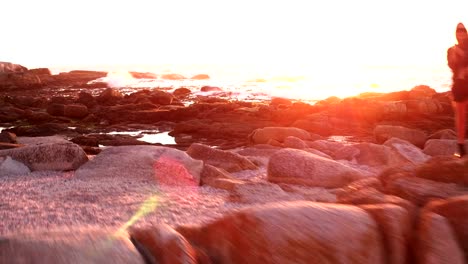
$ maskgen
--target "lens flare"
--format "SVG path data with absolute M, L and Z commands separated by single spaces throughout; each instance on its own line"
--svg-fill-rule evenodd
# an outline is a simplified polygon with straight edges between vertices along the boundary
M 115 236 L 117 236 L 123 234 L 126 230 L 140 219 L 149 214 L 155 210 L 158 204 L 158 199 L 157 195 L 154 195 L 150 197 L 145 201 L 143 203 L 139 209 L 123 226 L 119 228 L 115 234 Z
M 154 169 L 156 178 L 160 186 L 189 186 L 194 187 L 198 186 L 198 183 L 194 176 L 193 176 L 181 162 L 176 159 L 169 157 L 161 156 L 154 164 Z

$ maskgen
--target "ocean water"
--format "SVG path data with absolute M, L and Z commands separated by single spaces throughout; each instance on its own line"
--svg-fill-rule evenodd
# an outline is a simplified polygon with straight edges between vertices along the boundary
M 216 95 L 241 100 L 260 100 L 280 97 L 304 101 L 317 101 L 333 96 L 341 98 L 357 95 L 364 92 L 370 92 L 385 93 L 394 91 L 409 90 L 418 85 L 427 85 L 439 92 L 449 91 L 451 80 L 450 71 L 446 65 L 410 65 L 388 66 L 370 65 L 360 66 L 340 65 L 322 65 L 318 66 L 310 65 L 217 65 L 200 64 L 196 65 L 115 66 L 78 68 L 80 69 L 109 71 L 108 76 L 95 81 L 107 82 L 109 86 L 116 88 L 125 88 L 125 91 L 130 91 L 134 88 L 163 88 L 169 91 L 184 87 L 190 89 L 195 95 Z M 155 79 L 134 79 L 128 71 L 148 72 L 153 73 L 158 77 Z M 187 78 L 180 80 L 167 80 L 160 77 L 165 74 L 178 74 Z M 224 92 L 200 92 L 200 88 L 204 86 L 213 86 L 218 87 Z M 193 80 L 189 78 L 199 74 L 207 74 L 210 78 L 206 80 Z M 53 69 L 54 73 L 68 69 Z

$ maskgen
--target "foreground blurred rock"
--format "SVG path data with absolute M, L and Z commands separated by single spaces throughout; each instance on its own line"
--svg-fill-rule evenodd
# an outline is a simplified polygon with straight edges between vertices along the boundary
M 30 233 L 0 238 L 0 263 L 22 264 L 27 263 L 33 264 L 46 263 L 62 264 L 69 263 L 122 263 L 145 263 L 144 258 L 140 255 L 127 236 L 109 231 L 104 231 L 101 229 L 80 229 L 77 228 L 66 231 L 62 230 Z

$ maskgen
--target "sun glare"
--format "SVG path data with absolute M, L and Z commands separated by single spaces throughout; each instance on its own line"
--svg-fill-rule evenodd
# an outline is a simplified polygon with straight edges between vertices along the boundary
M 30 8 L 25 10 L 21 1 L 6 1 L 3 20 L 8 21 L 27 21 L 27 23 L 15 23 L 3 29 L 3 34 L 9 40 L 0 42 L 0 59 L 21 64 L 29 68 L 44 67 L 59 69 L 129 70 L 160 65 L 172 65 L 179 68 L 183 65 L 215 65 L 219 72 L 230 65 L 246 65 L 244 72 L 248 72 L 253 79 L 260 78 L 281 82 L 286 81 L 300 85 L 307 80 L 321 84 L 320 89 L 325 89 L 333 83 L 343 85 L 340 95 L 348 95 L 361 87 L 365 89 L 385 86 L 386 79 L 363 75 L 361 71 L 363 67 L 415 67 L 425 66 L 446 67 L 446 49 L 455 43 L 454 30 L 458 22 L 468 23 L 468 0 L 455 0 L 439 1 L 405 0 L 385 1 L 365 0 L 353 1 L 339 0 L 314 2 L 300 1 L 216 1 L 212 0 L 186 1 L 138 0 L 134 2 L 117 1 L 110 6 L 107 2 L 86 0 L 63 3 L 49 0 L 39 2 L 30 1 Z M 118 72 L 107 76 L 112 86 L 124 86 L 133 81 L 127 73 Z M 361 83 L 350 91 L 349 83 Z M 35 42 L 32 46 L 30 40 L 35 38 L 46 40 Z M 56 9 L 42 8 L 53 5 Z

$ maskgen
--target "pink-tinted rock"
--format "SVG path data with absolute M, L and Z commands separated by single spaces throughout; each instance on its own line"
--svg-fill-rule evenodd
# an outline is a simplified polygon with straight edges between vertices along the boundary
M 4 157 L 9 156 L 16 160 L 21 162 L 28 166 L 32 171 L 41 170 L 75 170 L 88 161 L 86 154 L 78 145 L 66 142 L 64 143 L 50 143 L 26 145 L 27 146 L 12 149 L 0 150 L 0 156 Z
M 293 127 L 265 127 L 263 128 L 254 130 L 249 136 L 250 141 L 255 144 L 262 144 L 266 143 L 271 139 L 281 142 L 283 142 L 286 137 L 290 136 L 294 136 L 300 139 L 306 140 L 310 139 L 310 134 L 305 130 Z
M 453 183 L 468 186 L 468 160 L 461 159 L 451 156 L 439 156 L 433 158 L 427 162 L 419 166 L 416 170 L 416 176 L 422 178 L 440 182 Z
M 160 225 L 143 228 L 132 228 L 128 231 L 133 243 L 137 246 L 137 247 L 140 252 L 144 252 L 145 256 L 160 264 L 198 264 L 196 252 L 186 239 L 176 231 L 167 225 L 163 224 L 158 224 Z
M 190 243 L 196 245 L 205 252 L 214 263 L 341 263 L 377 264 L 384 263 L 385 255 L 378 225 L 365 210 L 352 206 L 337 205 L 309 202 L 291 202 L 289 203 L 278 203 L 245 209 L 222 218 L 204 226 L 183 226 L 176 228 Z
M 123 98 L 123 94 L 119 91 L 115 89 L 109 88 L 105 89 L 96 99 L 100 104 L 109 105 L 114 105 L 120 100 Z
M 193 76 L 189 79 L 196 80 L 205 80 L 210 79 L 210 76 L 206 74 L 198 74 Z
M 435 114 L 443 112 L 443 107 L 440 102 L 434 99 L 424 99 L 422 100 L 414 100 L 406 101 L 406 105 L 409 113 L 431 114 Z
M 399 138 L 407 141 L 418 147 L 423 148 L 424 144 L 425 144 L 427 135 L 426 136 L 425 132 L 417 129 L 412 129 L 401 126 L 379 125 L 374 128 L 374 135 L 377 142 L 381 144 L 393 137 Z
M 179 88 L 175 90 L 174 89 L 173 95 L 177 97 L 182 97 L 190 95 L 192 93 L 190 89 L 186 88 Z
M 270 105 L 278 106 L 281 105 L 292 105 L 292 101 L 291 100 L 286 98 L 275 97 L 271 99 Z
M 330 156 L 334 157 L 338 157 L 340 155 L 335 155 L 336 153 L 344 147 L 343 143 L 326 140 L 317 140 L 313 141 L 310 141 L 307 143 L 309 147 L 317 150 Z M 338 158 L 336 159 L 342 159 L 340 158 L 342 157 Z
M 0 62 L 0 73 L 12 73 L 23 72 L 27 71 L 27 68 L 21 65 L 12 63 L 10 62 Z
M 444 200 L 440 200 L 434 201 L 430 203 L 424 208 L 426 211 L 435 213 L 444 217 L 448 220 L 452 229 L 463 252 L 468 252 L 468 195 L 464 195 Z M 465 261 L 468 261 L 468 255 L 465 255 Z
M 333 127 L 330 121 L 330 117 L 326 116 L 321 113 L 317 113 L 319 114 L 313 114 L 295 121 L 291 126 L 297 128 L 302 129 L 311 133 L 317 134 L 321 136 L 328 136 L 332 134 L 333 128 Z M 297 135 L 293 135 L 291 136 L 295 136 Z
M 405 140 L 394 137 L 386 141 L 383 145 L 390 147 L 394 151 L 395 155 L 399 156 L 406 162 L 416 164 L 420 164 L 425 162 L 431 157 L 422 152 L 422 150 L 409 142 Z
M 212 86 L 204 86 L 202 87 L 201 87 L 200 91 L 203 92 L 217 92 L 222 91 L 222 89 L 218 87 Z
M 148 97 L 151 102 L 151 103 L 161 105 L 170 105 L 173 101 L 174 98 L 173 95 L 167 92 L 155 90 L 156 91 L 152 91 L 150 95 Z
M 428 140 L 433 139 L 446 139 L 455 140 L 457 139 L 457 135 L 455 131 L 452 129 L 444 129 L 442 130 L 436 131 L 435 133 L 431 134 L 428 138 Z
M 416 177 L 399 177 L 388 182 L 386 186 L 386 192 L 400 197 L 421 206 L 432 200 L 439 199 L 445 199 L 465 194 L 468 194 L 468 189 L 462 187 L 462 186 L 451 183 L 445 183 L 433 181 Z
M 238 184 L 234 186 L 230 193 L 229 201 L 238 203 L 255 204 L 262 204 L 279 202 L 294 201 L 305 200 L 303 196 L 299 194 L 288 193 L 282 190 L 281 187 L 275 184 L 264 182 L 245 182 L 242 184 Z
M 71 104 L 69 105 L 65 105 L 64 108 L 64 115 L 65 117 L 81 119 L 87 116 L 89 113 L 88 109 L 86 105 L 78 104 Z
M 101 153 L 79 168 L 75 173 L 75 177 L 84 179 L 101 178 L 142 179 L 152 182 L 156 182 L 160 185 L 171 186 L 198 186 L 200 183 L 200 176 L 203 166 L 203 162 L 199 160 L 194 160 L 186 153 L 179 150 L 166 147 L 154 146 L 118 146 L 104 149 Z
M 25 72 L 16 72 L 12 73 L 0 73 L 0 89 L 8 89 L 12 90 L 27 89 L 37 89 L 43 87 L 44 85 L 38 75 L 33 73 Z
M 384 238 L 384 245 L 387 261 L 388 264 L 402 264 L 407 263 L 409 252 L 408 246 L 411 242 L 412 234 L 412 220 L 409 212 L 408 212 L 403 208 L 396 205 L 388 204 L 380 204 L 376 205 L 363 205 L 359 207 L 368 212 L 374 219 L 377 223 Z
M 63 116 L 64 114 L 65 105 L 63 104 L 53 103 L 48 106 L 46 110 L 47 112 L 48 113 L 53 116 Z
M 436 91 L 432 88 L 426 85 L 420 85 L 413 87 L 409 92 L 409 98 L 411 99 L 415 99 L 432 98 L 436 93 Z
M 299 138 L 293 136 L 289 136 L 284 139 L 284 146 L 288 148 L 303 149 L 307 148 L 308 146 L 306 142 Z
M 145 73 L 139 72 L 130 72 L 130 73 L 133 78 L 140 79 L 157 79 L 158 76 L 156 74 L 149 72 L 143 72 Z
M 0 263 L 16 264 L 29 263 L 49 263 L 60 264 L 79 263 L 98 264 L 102 263 L 125 264 L 142 264 L 146 263 L 126 234 L 117 234 L 112 230 L 102 228 L 94 229 L 75 228 L 71 230 L 66 228 L 63 230 L 43 230 L 34 232 L 10 235 L 6 237 L 2 237 L 0 243 Z
M 163 79 L 168 80 L 182 80 L 187 78 L 179 74 L 172 73 L 170 74 L 164 74 L 160 77 Z
M 350 167 L 340 163 L 305 151 L 293 149 L 283 149 L 272 155 L 267 166 L 267 173 L 268 181 L 278 183 L 282 183 L 303 184 L 311 186 L 324 187 L 328 187 L 330 188 L 343 186 L 355 180 L 363 178 L 360 172 Z
M 399 165 L 403 163 L 410 162 L 402 156 L 397 154 L 392 148 L 387 146 L 371 143 L 365 142 L 346 146 L 337 150 L 333 155 L 338 159 L 355 160 L 359 164 L 371 166 L 392 166 Z
M 457 151 L 457 147 L 456 145 L 457 141 L 454 139 L 429 139 L 425 144 L 423 151 L 426 154 L 432 156 L 452 156 Z
M 457 241 L 456 235 L 447 218 L 435 213 L 428 211 L 426 211 L 421 214 L 419 224 L 417 236 L 417 246 L 416 251 L 417 263 L 424 264 L 462 264 L 466 263 L 464 259 L 464 253 Z
M 234 172 L 244 170 L 251 170 L 259 168 L 247 158 L 238 154 L 232 152 L 215 149 L 203 144 L 194 143 L 186 151 L 188 155 L 195 159 L 204 160 L 205 164 L 209 164 L 223 169 L 229 172 Z

